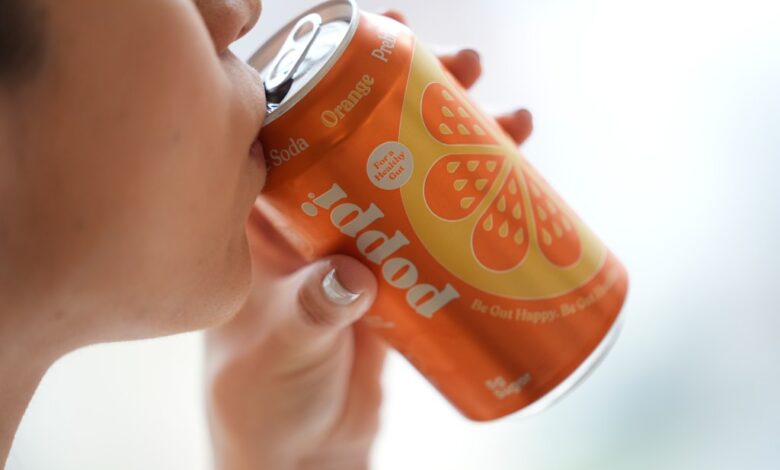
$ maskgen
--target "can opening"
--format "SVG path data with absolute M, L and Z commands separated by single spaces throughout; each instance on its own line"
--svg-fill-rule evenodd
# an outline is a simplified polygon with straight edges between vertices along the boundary
M 269 123 L 284 113 L 304 96 L 320 79 L 335 62 L 346 47 L 353 35 L 359 18 L 359 13 L 353 0 L 331 0 L 305 12 L 275 34 L 250 57 L 248 63 L 260 73 L 265 90 L 267 104 L 266 111 L 266 123 Z
M 277 108 L 290 90 L 297 70 L 303 62 L 312 45 L 318 36 L 322 23 L 322 17 L 316 13 L 311 13 L 300 19 L 293 28 L 287 37 L 275 60 L 270 67 L 270 73 L 264 82 L 267 104 L 269 112 Z

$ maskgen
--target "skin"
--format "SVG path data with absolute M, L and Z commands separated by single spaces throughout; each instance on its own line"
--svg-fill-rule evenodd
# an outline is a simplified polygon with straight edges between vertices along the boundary
M 271 228 L 254 202 L 266 179 L 261 148 L 254 143 L 264 117 L 264 95 L 256 73 L 233 56 L 226 47 L 255 25 L 261 10 L 260 0 L 40 0 L 44 13 L 45 53 L 37 73 L 15 86 L 0 86 L 0 381 L 0 462 L 4 462 L 20 419 L 44 372 L 62 355 L 88 344 L 158 336 L 212 327 L 207 336 L 207 403 L 218 468 L 365 468 L 381 397 L 378 381 L 385 347 L 363 327 L 354 324 L 373 302 L 377 283 L 366 267 L 350 257 L 334 256 L 306 265 Z M 343 285 L 361 296 L 349 306 L 336 305 L 323 296 L 321 277 L 334 266 Z M 457 78 L 468 87 L 479 75 L 479 60 L 472 51 L 441 58 Z M 517 113 L 501 117 L 502 126 L 520 142 L 531 128 L 528 115 Z

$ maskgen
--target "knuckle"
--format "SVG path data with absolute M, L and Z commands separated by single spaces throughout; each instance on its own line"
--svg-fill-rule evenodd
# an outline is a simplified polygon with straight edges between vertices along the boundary
M 316 328 L 327 327 L 332 327 L 338 324 L 338 317 L 331 307 L 325 305 L 321 295 L 312 286 L 306 286 L 299 290 L 296 299 L 298 308 L 301 314 L 302 320 L 308 325 Z

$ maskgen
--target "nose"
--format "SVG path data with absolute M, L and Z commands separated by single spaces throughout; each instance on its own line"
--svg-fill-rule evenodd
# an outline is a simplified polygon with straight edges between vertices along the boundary
M 218 53 L 224 52 L 229 45 L 251 30 L 259 18 L 262 7 L 261 0 L 196 0 L 196 4 L 206 24 Z

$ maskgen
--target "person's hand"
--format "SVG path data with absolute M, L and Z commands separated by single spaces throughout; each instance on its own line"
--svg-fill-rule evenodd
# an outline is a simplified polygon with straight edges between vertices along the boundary
M 207 403 L 217 469 L 364 469 L 368 467 L 370 449 L 377 431 L 381 397 L 380 376 L 387 346 L 370 328 L 358 321 L 373 303 L 377 287 L 376 281 L 371 271 L 355 259 L 340 255 L 330 256 L 308 264 L 290 247 L 256 207 L 247 228 L 253 263 L 253 283 L 248 301 L 234 319 L 206 334 L 206 373 Z M 469 88 L 481 74 L 479 55 L 471 50 L 462 50 L 454 54 L 440 56 L 441 61 L 464 87 Z M 530 113 L 523 110 L 498 117 L 499 123 L 519 145 L 531 131 Z M 403 18 L 398 12 L 387 12 L 388 16 L 403 22 Z

